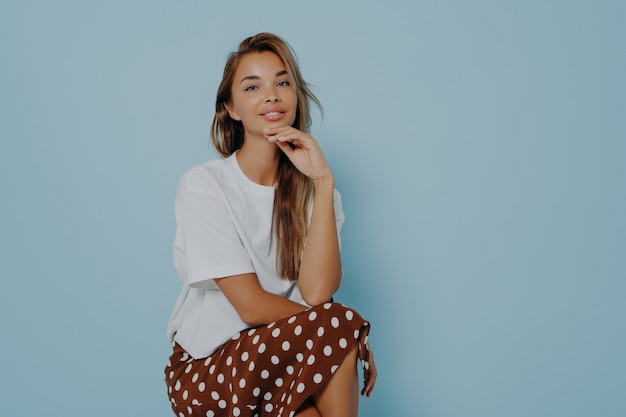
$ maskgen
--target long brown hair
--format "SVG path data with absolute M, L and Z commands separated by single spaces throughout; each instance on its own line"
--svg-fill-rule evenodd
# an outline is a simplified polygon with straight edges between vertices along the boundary
M 237 51 L 230 54 L 225 66 L 222 79 L 217 92 L 215 115 L 211 127 L 211 137 L 216 150 L 224 157 L 231 155 L 243 146 L 244 136 L 243 123 L 230 117 L 225 105 L 231 101 L 231 90 L 234 76 L 241 58 L 248 53 L 270 51 L 279 56 L 286 68 L 290 80 L 296 92 L 297 102 L 296 116 L 292 126 L 308 134 L 311 125 L 310 106 L 311 101 L 321 109 L 321 104 L 302 77 L 294 51 L 282 38 L 270 33 L 260 33 L 242 40 Z M 274 200 L 273 220 L 273 229 L 277 243 L 277 268 L 279 276 L 284 279 L 297 280 L 299 272 L 301 254 L 303 250 L 308 226 L 308 210 L 313 188 L 312 181 L 294 167 L 285 154 L 281 152 L 277 173 L 277 181 Z

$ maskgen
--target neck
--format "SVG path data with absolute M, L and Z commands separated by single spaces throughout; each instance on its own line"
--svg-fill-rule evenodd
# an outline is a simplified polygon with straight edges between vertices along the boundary
M 236 156 L 239 166 L 245 175 L 252 181 L 258 184 L 268 186 L 273 186 L 276 181 L 276 176 L 280 154 L 280 150 L 275 144 L 268 142 L 265 137 L 252 137 L 247 134 L 243 144 Z

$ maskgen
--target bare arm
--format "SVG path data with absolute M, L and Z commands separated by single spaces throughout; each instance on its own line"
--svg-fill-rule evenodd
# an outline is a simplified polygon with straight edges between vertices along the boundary
M 311 222 L 300 268 L 299 287 L 305 303 L 315 306 L 327 302 L 338 288 L 341 280 L 341 265 L 334 209 L 334 180 L 331 176 L 314 181 L 314 201 Z M 265 291 L 259 283 L 256 274 L 249 273 L 214 280 L 236 310 L 243 321 L 251 325 L 260 325 L 269 323 L 304 311 L 307 307 L 275 294 Z
M 341 282 L 342 270 L 334 208 L 334 179 L 330 176 L 314 181 L 314 196 L 312 217 L 302 258 L 299 275 L 299 287 L 304 300 L 310 305 L 318 305 L 327 302 L 338 289 Z
M 215 281 L 228 300 L 234 307 L 238 313 L 242 321 L 253 326 L 265 324 L 281 319 L 300 312 L 306 310 L 306 306 L 297 303 L 278 295 L 265 291 L 259 283 L 256 274 L 252 273 L 248 273 L 225 278 L 215 279 Z
M 313 306 L 327 302 L 340 285 L 342 272 L 333 201 L 335 181 L 331 171 L 317 143 L 313 137 L 294 128 L 286 126 L 270 129 L 265 129 L 265 134 L 269 141 L 275 143 L 288 157 L 297 169 L 314 181 L 313 210 L 309 229 L 301 263 L 298 281 L 301 294 L 306 303 Z

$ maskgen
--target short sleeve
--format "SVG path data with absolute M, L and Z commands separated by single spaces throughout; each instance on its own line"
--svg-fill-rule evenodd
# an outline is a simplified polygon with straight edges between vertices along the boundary
M 340 247 L 341 247 L 341 243 L 340 234 L 342 226 L 345 220 L 345 216 L 342 207 L 342 197 L 340 193 L 335 188 L 333 197 L 335 217 L 338 238 Z
M 187 283 L 192 287 L 219 289 L 212 279 L 247 273 L 254 272 L 251 260 L 243 245 L 229 214 L 225 199 L 218 186 L 210 185 L 201 189 L 179 188 L 176 198 L 175 205 L 177 228 L 177 236 L 175 242 L 182 254 Z

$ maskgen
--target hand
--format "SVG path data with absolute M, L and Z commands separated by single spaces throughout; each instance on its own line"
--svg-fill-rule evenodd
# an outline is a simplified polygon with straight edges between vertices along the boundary
M 290 126 L 284 126 L 282 127 L 268 128 L 264 129 L 264 134 L 268 141 L 275 143 L 286 155 L 300 172 L 313 180 L 316 180 L 333 175 L 316 141 L 313 137 Z
M 368 345 L 369 353 L 369 357 L 368 361 L 369 365 L 369 368 L 365 370 L 365 376 L 364 387 L 361 391 L 361 395 L 369 397 L 371 396 L 373 391 L 378 374 L 374 359 L 373 351 L 369 347 L 369 343 Z

